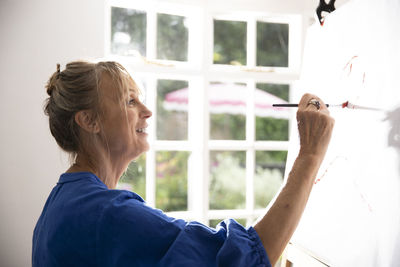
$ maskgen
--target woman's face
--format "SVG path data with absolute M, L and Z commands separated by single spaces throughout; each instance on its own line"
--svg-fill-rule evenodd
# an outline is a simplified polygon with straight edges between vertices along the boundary
M 130 161 L 137 158 L 141 154 L 149 149 L 149 145 L 147 141 L 147 136 L 146 129 L 148 125 L 146 121 L 152 114 L 147 108 L 138 98 L 139 91 L 136 84 L 131 80 L 127 80 L 129 93 L 124 93 L 121 97 L 119 88 L 116 88 L 116 83 L 114 83 L 109 75 L 105 74 L 102 78 L 102 83 L 101 88 L 102 94 L 101 108 L 100 113 L 102 129 L 101 128 L 102 135 L 101 137 L 104 142 L 105 147 L 109 150 L 112 159 L 120 158 Z

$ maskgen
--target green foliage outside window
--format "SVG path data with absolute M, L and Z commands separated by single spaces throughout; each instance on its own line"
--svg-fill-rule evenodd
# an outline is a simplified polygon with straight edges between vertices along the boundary
M 257 66 L 288 67 L 288 55 L 289 33 L 289 24 L 257 22 Z
M 255 87 L 264 91 L 274 95 L 286 101 L 289 101 L 289 85 L 287 84 L 279 84 L 261 83 L 257 83 Z
M 255 159 L 256 159 L 255 175 L 254 180 L 254 198 L 255 208 L 265 208 L 269 203 L 278 191 L 282 184 L 284 176 L 285 171 L 285 167 L 287 155 L 287 151 L 256 151 Z
M 132 9 L 112 7 L 111 14 L 111 52 L 116 54 L 123 55 L 132 55 L 134 50 L 139 51 L 142 56 L 146 56 L 146 13 Z M 122 34 L 122 40 L 120 39 Z M 117 36 L 120 35 L 120 38 Z
M 266 118 L 262 117 L 261 117 L 256 117 L 256 140 L 268 140 L 283 141 L 288 141 L 289 121 L 285 119 Z
M 244 115 L 222 114 L 210 114 L 210 138 L 214 140 L 245 140 L 245 136 L 246 132 L 245 128 L 246 126 L 246 118 Z
M 247 38 L 246 34 L 247 30 L 246 28 L 247 23 L 245 22 L 234 21 L 214 20 L 214 64 L 219 64 L 246 65 L 246 52 Z
M 256 124 L 256 140 L 264 140 L 285 141 L 289 140 L 289 121 L 286 119 L 281 119 L 265 117 L 256 117 L 255 126 Z M 286 101 L 290 100 L 289 99 L 289 85 L 285 84 L 273 84 L 257 83 L 256 86 L 259 89 L 274 95 Z
M 138 194 L 144 199 L 146 199 L 146 169 L 145 167 L 146 157 L 145 153 L 136 160 L 131 162 L 128 167 L 126 171 L 122 176 L 119 182 L 118 187 L 120 189 L 124 189 L 132 191 Z
M 157 59 L 163 59 L 181 61 L 187 61 L 188 53 L 188 30 L 185 24 L 186 17 L 171 15 L 163 14 L 157 14 L 158 21 L 157 28 Z
M 187 210 L 187 165 L 189 154 L 189 152 L 181 151 L 160 151 L 156 153 L 156 208 L 162 209 L 164 211 L 182 211 Z M 128 168 L 121 178 L 118 185 L 118 189 L 123 189 L 132 191 L 138 194 L 144 199 L 146 199 L 146 158 L 144 154 L 135 161 L 133 161 L 129 164 Z
M 220 222 L 224 220 L 225 219 L 212 219 L 214 220 L 209 220 L 209 226 L 213 228 L 217 228 L 216 227 Z M 240 224 L 245 227 L 246 225 L 246 219 L 236 219 L 234 220 Z
M 210 209 L 241 209 L 245 207 L 245 152 L 212 152 L 215 153 L 211 156 Z M 187 168 L 188 152 L 167 151 L 157 152 L 156 161 L 156 207 L 166 211 L 187 210 Z M 256 167 L 254 180 L 255 196 L 255 208 L 264 208 L 275 195 L 282 183 L 287 153 L 286 151 L 256 151 Z M 146 158 L 144 154 L 135 161 L 131 162 L 127 170 L 120 180 L 118 188 L 130 190 L 140 195 L 142 198 L 146 199 L 146 179 L 145 181 L 146 171 L 145 166 Z
M 241 209 L 245 208 L 246 194 L 246 188 L 245 179 L 246 175 L 245 156 L 245 152 L 212 152 L 210 158 L 210 167 L 211 171 L 210 180 L 210 209 Z M 286 151 L 256 151 L 256 165 L 254 181 L 255 208 L 265 208 L 274 197 L 278 191 L 283 181 L 284 170 L 287 153 Z
M 189 152 L 181 151 L 161 151 L 156 153 L 156 207 L 164 211 L 184 211 L 188 209 L 187 204 L 187 168 Z
M 246 184 L 245 155 L 245 151 L 231 152 L 226 152 L 214 151 L 210 153 L 210 180 L 209 191 L 210 209 L 241 209 L 245 208 L 245 195 L 246 193 L 245 188 Z

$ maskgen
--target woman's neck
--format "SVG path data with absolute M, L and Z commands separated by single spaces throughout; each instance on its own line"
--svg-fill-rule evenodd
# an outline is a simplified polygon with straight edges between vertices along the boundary
M 90 172 L 94 174 L 110 189 L 114 189 L 116 186 L 122 174 L 125 170 L 128 164 L 118 164 L 118 162 L 113 162 L 108 158 L 99 159 L 93 160 L 89 160 L 89 158 L 78 153 L 74 164 L 66 171 L 67 173 L 76 172 Z

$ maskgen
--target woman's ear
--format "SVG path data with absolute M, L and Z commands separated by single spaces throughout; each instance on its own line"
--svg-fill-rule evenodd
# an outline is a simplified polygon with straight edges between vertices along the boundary
M 90 133 L 98 133 L 100 130 L 99 124 L 97 119 L 93 112 L 89 110 L 80 110 L 82 111 L 78 111 L 75 115 L 75 122 L 84 130 Z

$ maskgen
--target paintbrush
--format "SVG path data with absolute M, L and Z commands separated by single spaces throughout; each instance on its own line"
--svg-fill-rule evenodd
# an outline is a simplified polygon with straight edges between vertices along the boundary
M 324 104 L 328 107 L 337 107 L 353 109 L 359 109 L 370 110 L 381 111 L 381 109 L 369 107 L 362 106 L 353 104 L 348 101 L 345 102 L 341 104 L 331 105 L 333 104 Z M 271 106 L 276 107 L 298 107 L 298 104 L 295 104 L 289 103 L 287 104 L 274 104 Z

